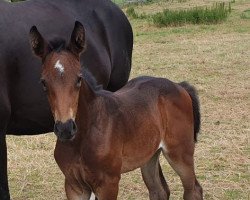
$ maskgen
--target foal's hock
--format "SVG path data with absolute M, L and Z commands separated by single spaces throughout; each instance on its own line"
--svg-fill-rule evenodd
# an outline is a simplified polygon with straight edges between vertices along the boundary
M 89 199 L 93 191 L 98 200 L 117 200 L 119 181 L 122 173 L 141 168 L 143 179 L 149 191 L 150 200 L 162 200 L 169 199 L 170 193 L 168 186 L 164 178 L 159 161 L 161 151 L 180 178 L 183 184 L 185 200 L 202 200 L 202 189 L 195 175 L 193 158 L 195 143 L 200 126 L 200 118 L 198 97 L 193 87 L 185 82 L 178 84 L 162 78 L 146 77 L 140 77 L 131 80 L 121 89 L 113 93 L 103 90 L 97 86 L 90 74 L 80 68 L 79 55 L 85 48 L 85 34 L 83 26 L 77 23 L 72 35 L 70 43 L 59 50 L 47 49 L 47 43 L 36 45 L 36 39 L 41 36 L 34 29 L 32 35 L 34 43 L 33 48 L 35 53 L 43 59 L 43 65 L 41 79 L 48 98 L 55 121 L 55 133 L 58 138 L 55 150 L 55 158 L 65 177 L 65 186 L 67 198 L 71 200 Z M 42 52 L 40 47 L 44 48 Z

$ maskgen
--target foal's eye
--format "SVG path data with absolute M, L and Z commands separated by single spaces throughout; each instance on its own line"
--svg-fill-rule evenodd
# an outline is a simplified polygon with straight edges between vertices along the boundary
M 80 76 L 77 78 L 76 87 L 80 88 L 82 79 L 82 77 Z
M 44 91 L 47 91 L 47 88 L 45 80 L 41 79 L 40 82 L 42 85 Z

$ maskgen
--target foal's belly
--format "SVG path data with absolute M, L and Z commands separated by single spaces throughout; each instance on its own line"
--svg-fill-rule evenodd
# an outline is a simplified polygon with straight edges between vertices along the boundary
M 139 168 L 146 164 L 153 156 L 159 148 L 160 140 L 161 142 L 160 136 L 158 137 L 152 138 L 148 138 L 145 140 L 141 139 L 141 141 L 133 142 L 124 146 L 123 154 L 122 159 L 122 173 L 123 173 L 134 170 L 134 169 Z
M 152 153 L 142 158 L 137 159 L 131 158 L 133 159 L 129 158 L 124 158 L 122 165 L 121 173 L 125 173 L 131 171 L 132 171 L 143 166 L 152 158 L 155 153 L 156 153 L 157 149 L 155 149 Z

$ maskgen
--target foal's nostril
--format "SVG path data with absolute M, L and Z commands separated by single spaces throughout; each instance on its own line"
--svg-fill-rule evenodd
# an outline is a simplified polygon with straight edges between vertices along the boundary
M 77 127 L 75 121 L 72 120 L 73 125 L 72 130 L 73 133 L 76 133 L 77 129 Z
M 54 132 L 57 134 L 59 131 L 59 122 L 57 120 L 54 125 Z

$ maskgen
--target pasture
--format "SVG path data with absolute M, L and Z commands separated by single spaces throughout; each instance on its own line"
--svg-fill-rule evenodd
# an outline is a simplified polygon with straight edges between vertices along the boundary
M 178 27 L 157 27 L 143 19 L 130 19 L 134 32 L 134 40 L 133 63 L 131 78 L 141 75 L 145 75 L 165 77 L 177 82 L 185 80 L 194 85 L 198 90 L 200 99 L 202 122 L 195 153 L 195 167 L 198 178 L 204 190 L 204 200 L 245 200 L 250 199 L 250 142 L 250 135 L 250 21 L 249 16 L 250 0 L 236 0 L 232 5 L 232 11 L 226 21 L 218 24 L 208 25 L 201 24 L 197 25 L 185 25 Z M 7 136 L 10 189 L 13 200 L 50 200 L 65 199 L 64 184 L 64 177 L 54 161 L 53 154 L 56 139 L 54 133 L 40 136 Z M 148 194 L 140 174 L 140 170 L 123 175 L 120 184 L 119 199 L 124 200 L 148 200 Z M 190 0 L 182 1 L 175 0 L 171 1 L 161 1 L 135 6 L 137 12 L 149 14 L 161 11 L 165 8 L 172 9 L 183 9 L 196 6 L 211 5 L 217 0 Z M 162 159 L 162 167 L 171 191 L 171 199 L 182 199 L 182 187 L 179 178 L 164 159 Z

